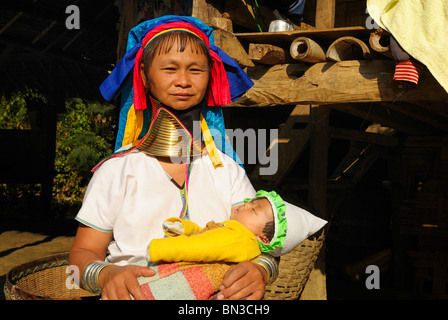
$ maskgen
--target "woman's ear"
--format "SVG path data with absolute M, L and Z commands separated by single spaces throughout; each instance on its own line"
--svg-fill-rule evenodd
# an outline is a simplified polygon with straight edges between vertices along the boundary
M 149 85 L 147 77 L 146 77 L 144 65 L 142 62 L 140 65 L 140 69 L 142 81 L 145 88 L 148 88 Z

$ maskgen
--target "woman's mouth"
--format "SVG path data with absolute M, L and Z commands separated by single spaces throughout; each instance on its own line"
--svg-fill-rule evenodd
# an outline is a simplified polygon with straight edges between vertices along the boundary
M 191 98 L 193 96 L 190 94 L 173 94 L 174 97 L 179 100 L 187 100 Z

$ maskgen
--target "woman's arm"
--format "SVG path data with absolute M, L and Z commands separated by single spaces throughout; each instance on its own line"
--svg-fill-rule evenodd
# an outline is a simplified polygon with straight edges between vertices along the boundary
M 127 300 L 131 299 L 130 293 L 134 299 L 145 299 L 137 280 L 138 276 L 152 276 L 156 273 L 149 268 L 132 265 L 120 266 L 110 265 L 101 270 L 98 277 L 98 282 L 102 289 L 102 299 L 106 300 L 111 299 L 120 299 Z M 106 256 L 108 244 L 112 239 L 112 233 L 99 231 L 84 225 L 80 225 L 70 252 L 69 260 L 71 265 L 76 265 L 82 274 L 89 263 L 96 261 L 104 261 Z

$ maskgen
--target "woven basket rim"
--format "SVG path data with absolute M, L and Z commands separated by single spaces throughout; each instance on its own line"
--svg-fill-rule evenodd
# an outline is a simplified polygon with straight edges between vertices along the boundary
M 20 298 L 21 299 L 26 298 L 24 299 L 30 298 L 34 300 L 77 300 L 82 298 L 80 297 L 64 297 L 52 296 L 37 292 L 34 292 L 24 289 L 17 285 L 17 282 L 21 279 L 27 276 L 38 272 L 69 265 L 69 252 L 65 252 L 47 256 L 18 265 L 9 270 L 6 276 L 5 286 L 4 284 L 5 295 L 7 290 L 10 294 Z
M 34 260 L 17 265 L 8 271 L 6 278 L 7 283 L 14 285 L 18 280 L 31 273 L 47 269 L 64 265 L 68 265 L 68 257 L 69 253 L 67 252 L 47 256 Z M 43 268 L 39 268 L 39 267 L 43 265 Z M 49 266 L 48 263 L 52 263 Z

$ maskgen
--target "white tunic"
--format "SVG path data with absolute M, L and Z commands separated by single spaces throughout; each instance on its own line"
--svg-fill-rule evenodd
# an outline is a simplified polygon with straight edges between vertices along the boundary
M 108 159 L 96 170 L 90 182 L 85 195 L 82 206 L 76 218 L 80 222 L 95 229 L 105 232 L 113 232 L 113 239 L 108 248 L 109 252 L 108 261 L 119 264 L 135 263 L 145 258 L 147 246 L 153 238 L 160 238 L 164 236 L 162 229 L 162 222 L 169 217 L 178 216 L 182 212 L 183 204 L 180 189 L 174 185 L 157 160 L 136 150 L 128 154 L 120 157 Z M 231 207 L 247 198 L 254 198 L 255 192 L 245 172 L 236 162 L 226 155 L 220 152 L 224 166 L 215 168 L 208 155 L 195 159 L 192 163 L 188 180 L 188 210 L 191 220 L 203 227 L 209 220 L 222 221 L 229 219 Z

